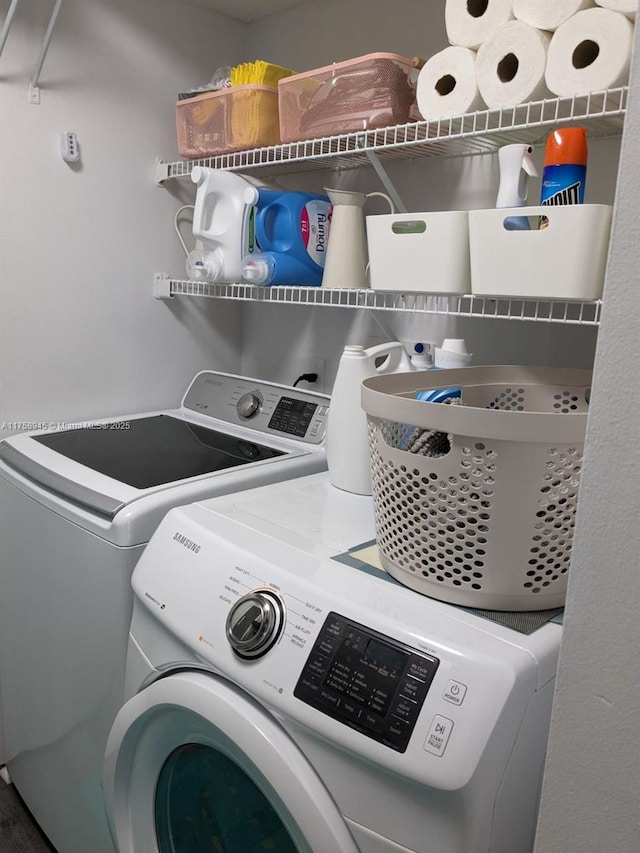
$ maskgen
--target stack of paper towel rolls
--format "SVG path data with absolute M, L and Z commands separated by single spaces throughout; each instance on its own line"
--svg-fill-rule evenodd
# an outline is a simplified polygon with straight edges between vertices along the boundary
M 423 118 L 429 120 L 444 119 L 485 108 L 498 109 L 554 96 L 574 96 L 618 87 L 627 84 L 632 50 L 636 0 L 489 0 L 445 0 L 445 25 L 450 46 L 431 57 L 422 68 L 417 79 L 417 107 Z

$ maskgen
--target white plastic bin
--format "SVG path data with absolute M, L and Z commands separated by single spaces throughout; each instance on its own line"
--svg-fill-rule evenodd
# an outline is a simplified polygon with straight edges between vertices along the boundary
M 469 293 L 471 288 L 468 225 L 468 215 L 466 211 L 426 212 L 367 216 L 366 223 L 371 288 L 379 290 L 388 291 L 435 293 Z
M 479 210 L 469 212 L 469 231 L 471 266 L 471 289 L 473 294 L 521 298 L 575 300 L 601 299 L 607 258 L 612 209 L 609 205 L 582 204 L 576 205 Z M 530 223 L 530 230 L 507 230 L 508 219 L 522 220 L 523 216 Z M 546 217 L 546 227 L 538 229 L 539 217 Z

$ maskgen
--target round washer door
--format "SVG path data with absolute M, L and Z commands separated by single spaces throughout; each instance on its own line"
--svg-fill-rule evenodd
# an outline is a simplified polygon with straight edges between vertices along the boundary
M 104 782 L 107 811 L 115 839 L 122 853 L 175 853 L 186 850 L 209 850 L 225 853 L 268 851 L 275 853 L 357 853 L 357 848 L 330 794 L 310 763 L 277 721 L 247 694 L 211 673 L 181 672 L 159 679 L 125 704 L 114 722 L 106 748 Z

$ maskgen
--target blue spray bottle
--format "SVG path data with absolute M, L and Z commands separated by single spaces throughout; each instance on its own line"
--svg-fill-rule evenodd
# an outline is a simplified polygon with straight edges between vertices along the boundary
M 532 157 L 533 147 L 525 144 L 511 144 L 499 148 L 498 155 L 500 174 L 500 180 L 496 204 L 496 208 L 509 208 L 522 207 L 526 205 L 528 192 L 528 177 L 538 177 L 538 173 Z M 504 226 L 506 230 L 530 230 L 530 224 L 527 216 L 517 217 L 510 216 L 505 219 Z

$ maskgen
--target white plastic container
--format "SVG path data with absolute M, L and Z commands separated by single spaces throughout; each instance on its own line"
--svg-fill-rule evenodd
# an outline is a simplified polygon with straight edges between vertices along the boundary
M 366 221 L 371 289 L 390 291 L 440 293 L 470 293 L 470 270 L 468 224 L 468 215 L 466 211 L 451 211 L 367 216 Z
M 371 466 L 368 436 L 367 417 L 361 406 L 361 384 L 364 379 L 377 375 L 415 370 L 401 342 L 391 342 L 367 349 L 356 345 L 345 346 L 338 368 L 333 388 L 327 423 L 326 448 L 329 479 L 334 486 L 348 492 L 365 495 L 372 495 Z
M 258 200 L 258 189 L 241 176 L 228 171 L 197 166 L 191 171 L 191 179 L 197 186 L 193 223 L 193 234 L 195 239 L 201 241 L 202 250 L 196 249 L 187 256 L 186 271 L 190 279 L 214 282 L 236 282 L 242 279 L 242 263 L 250 248 L 249 219 L 251 211 Z
M 469 226 L 472 294 L 537 299 L 586 300 L 599 299 L 602 295 L 609 241 L 612 208 L 607 205 L 581 204 L 575 205 L 541 206 L 469 211 Z M 531 230 L 507 230 L 504 223 L 510 217 L 527 215 L 532 226 Z M 536 229 L 537 221 L 542 215 L 549 221 L 546 228 Z
M 449 369 L 460 368 L 470 366 L 473 354 L 468 352 L 465 339 L 453 339 L 449 338 L 444 340 L 441 347 L 434 347 L 434 367 L 441 369 Z

